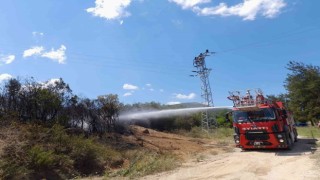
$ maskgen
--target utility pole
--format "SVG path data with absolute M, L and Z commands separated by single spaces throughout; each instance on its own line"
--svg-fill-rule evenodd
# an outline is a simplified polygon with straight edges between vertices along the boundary
M 213 101 L 211 89 L 209 81 L 209 75 L 212 69 L 206 67 L 206 65 L 205 58 L 211 54 L 213 54 L 213 52 L 209 52 L 207 49 L 204 53 L 200 53 L 199 56 L 195 57 L 193 62 L 193 66 L 197 69 L 196 70 L 191 72 L 197 73 L 194 75 L 189 75 L 193 77 L 198 76 L 199 76 L 201 81 L 201 97 L 205 100 L 204 104 L 208 107 L 212 107 L 214 106 Z M 202 130 L 208 132 L 209 129 L 211 125 L 217 126 L 216 125 L 216 120 L 214 115 L 215 114 L 209 113 L 207 109 L 206 111 L 202 112 L 202 119 L 201 123 L 202 127 Z

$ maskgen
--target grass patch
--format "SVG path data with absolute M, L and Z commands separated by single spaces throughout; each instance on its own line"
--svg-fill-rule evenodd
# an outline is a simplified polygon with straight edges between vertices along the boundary
M 221 128 L 212 129 L 211 128 L 209 132 L 206 132 L 201 129 L 201 127 L 194 127 L 189 131 L 181 130 L 175 133 L 181 134 L 185 136 L 196 138 L 216 139 L 223 140 L 228 140 L 226 141 L 232 140 L 233 136 L 234 130 L 230 128 L 221 127 Z
M 315 151 L 315 152 L 311 157 L 311 158 L 316 159 L 316 164 L 319 168 L 320 166 L 320 152 L 319 151 Z M 315 148 L 319 149 L 320 147 L 320 142 L 317 142 Z
M 107 178 L 111 178 L 120 176 L 125 177 L 134 178 L 148 175 L 174 169 L 179 166 L 179 160 L 174 156 L 170 154 L 160 153 L 150 151 L 146 150 L 134 150 L 130 151 L 127 151 L 124 155 L 126 160 L 127 159 L 128 159 L 130 163 L 126 167 L 119 170 L 114 171 L 110 171 L 104 176 Z
M 222 128 L 213 129 L 211 133 L 211 138 L 215 139 L 224 140 L 232 140 L 233 138 L 234 130 L 231 128 L 226 128 L 222 127 Z
M 309 138 L 320 138 L 320 129 L 316 127 L 297 127 L 298 135 L 301 136 Z
M 320 137 L 320 129 L 316 127 L 297 127 L 298 135 L 301 136 L 308 138 L 317 139 L 319 139 Z M 320 153 L 319 151 L 315 151 L 315 152 L 311 157 L 311 158 L 316 159 L 316 164 L 319 168 L 320 166 Z M 319 141 L 315 144 L 315 148 L 319 149 L 320 147 L 320 143 Z

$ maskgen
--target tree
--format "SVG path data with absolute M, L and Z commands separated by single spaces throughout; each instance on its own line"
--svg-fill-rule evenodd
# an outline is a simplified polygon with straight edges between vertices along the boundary
M 288 96 L 290 100 L 289 105 L 289 109 L 292 110 L 297 120 L 305 122 L 310 120 L 313 126 L 317 120 L 318 122 L 320 115 L 320 66 L 306 65 L 304 63 L 291 61 L 287 64 L 287 69 L 291 72 L 287 76 L 285 83 L 285 87 L 288 92 Z
M 285 106 L 288 106 L 289 101 L 288 94 L 282 94 L 282 93 L 278 95 L 268 95 L 266 96 L 268 100 L 275 101 L 279 101 L 283 102 Z
M 44 123 L 51 122 L 54 120 L 58 113 L 62 108 L 62 101 L 63 101 L 59 96 L 59 95 L 53 92 L 48 89 L 44 89 L 40 88 L 37 93 L 36 100 L 36 102 L 38 107 L 39 108 L 35 109 L 37 113 L 36 118 Z
M 31 77 L 31 78 L 25 80 L 21 88 L 19 95 L 20 102 L 19 105 L 20 106 L 19 111 L 19 116 L 22 121 L 29 121 L 37 119 L 37 110 L 39 107 L 37 102 L 37 98 L 38 92 L 40 88 L 40 84 L 34 80 L 35 79 Z
M 20 89 L 21 89 L 21 84 L 19 80 L 15 79 L 10 79 L 5 85 L 5 89 L 6 107 L 7 111 L 13 112 L 17 110 L 18 109 L 19 99 L 18 97 Z
M 62 104 L 63 106 L 67 105 L 71 98 L 73 97 L 72 92 L 72 91 L 67 83 L 66 84 L 62 78 L 58 78 L 60 79 L 53 79 L 45 82 L 42 86 L 42 88 L 47 89 L 51 92 L 57 95 L 62 100 Z
M 59 119 L 59 116 L 63 110 L 68 104 L 72 95 L 71 90 L 68 85 L 61 79 L 55 79 L 44 82 L 44 83 L 35 81 L 34 78 L 29 78 L 22 82 L 17 79 L 11 79 L 7 81 L 1 89 L 3 90 L 0 96 L 0 112 L 3 114 L 8 114 L 24 122 L 29 121 L 40 121 L 44 123 L 51 123 Z
M 96 105 L 94 101 L 87 98 L 79 98 L 79 97 L 75 95 L 70 98 L 70 99 L 67 105 L 68 106 L 64 108 L 64 113 L 68 115 L 69 125 L 72 127 L 80 128 L 84 130 L 88 130 L 92 132 L 97 132 L 98 130 L 98 120 L 97 109 Z
M 96 100 L 98 111 L 98 113 L 102 128 L 107 130 L 110 131 L 115 127 L 115 123 L 118 118 L 121 105 L 116 94 L 111 94 L 107 95 L 99 96 L 97 100 Z

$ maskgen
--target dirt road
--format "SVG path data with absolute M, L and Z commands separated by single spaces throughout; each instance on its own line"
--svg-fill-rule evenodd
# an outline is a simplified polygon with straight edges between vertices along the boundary
M 240 180 L 259 179 L 263 180 L 268 179 L 274 180 L 279 179 L 303 179 L 307 180 L 312 179 L 320 179 L 320 163 L 317 165 L 315 156 L 319 156 L 320 155 L 315 148 L 315 140 L 311 139 L 301 138 L 295 144 L 294 149 L 290 151 L 286 150 L 268 150 L 246 151 L 242 151 L 237 148 L 233 152 L 206 157 L 202 162 L 195 162 L 186 164 L 176 170 L 146 177 L 142 179 L 164 179 L 162 180 L 172 179 L 176 180 L 183 179 L 230 179 L 234 180 L 238 179 Z

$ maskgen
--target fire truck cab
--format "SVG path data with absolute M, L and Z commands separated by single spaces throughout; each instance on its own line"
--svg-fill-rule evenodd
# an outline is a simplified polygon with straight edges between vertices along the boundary
M 287 111 L 283 103 L 279 101 L 275 102 L 270 101 L 265 98 L 261 90 L 257 89 L 252 93 L 250 89 L 246 91 L 245 95 L 242 95 L 240 91 L 229 92 L 230 96 L 227 98 L 233 101 L 234 107 L 232 111 L 226 114 L 226 120 L 230 120 L 232 116 L 234 132 L 234 139 L 236 146 L 245 149 L 258 149 L 256 148 L 271 149 L 276 148 L 291 149 L 298 136 L 292 113 Z

